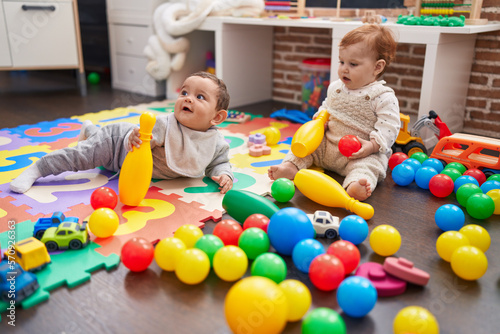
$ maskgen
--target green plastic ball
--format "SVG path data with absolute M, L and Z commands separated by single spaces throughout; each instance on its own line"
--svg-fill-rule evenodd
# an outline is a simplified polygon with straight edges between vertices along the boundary
M 279 202 L 287 202 L 292 199 L 295 193 L 295 187 L 294 182 L 290 180 L 285 178 L 279 178 L 272 183 L 271 190 L 271 194 L 274 199 Z
M 259 255 L 269 251 L 270 246 L 270 242 L 269 238 L 266 233 L 262 229 L 255 227 L 250 227 L 252 228 L 245 229 L 240 236 L 238 241 L 238 245 L 246 254 L 249 259 L 253 260 Z
M 99 74 L 95 72 L 92 72 L 88 74 L 87 79 L 89 83 L 93 85 L 97 85 L 100 81 L 100 76 Z
M 429 158 L 429 156 L 423 152 L 415 152 L 409 157 L 412 158 L 413 158 L 417 160 L 421 163 L 422 163 Z
M 266 277 L 270 279 L 279 284 L 281 282 L 286 278 L 287 272 L 287 267 L 285 262 L 282 257 L 277 254 L 273 253 L 263 253 L 256 258 L 252 264 L 251 269 L 251 276 L 259 276 Z
M 453 168 L 457 169 L 462 175 L 467 169 L 464 165 L 458 162 L 452 162 L 448 164 L 444 167 L 444 169 Z
M 201 250 L 205 253 L 206 253 L 210 261 L 210 265 L 213 266 L 213 258 L 215 254 L 220 248 L 224 247 L 224 245 L 221 239 L 217 236 L 210 234 L 205 234 L 195 242 L 194 248 L 200 249 Z
M 450 176 L 454 183 L 458 177 L 462 176 L 462 174 L 458 169 L 454 168 L 444 168 L 440 173 L 440 174 L 444 174 Z
M 341 316 L 337 312 L 332 309 L 324 307 L 319 307 L 307 314 L 302 323 L 302 334 L 334 333 L 339 334 L 344 334 L 347 332 L 345 323 Z
M 457 190 L 456 195 L 457 200 L 461 206 L 466 207 L 467 201 L 470 196 L 474 194 L 481 193 L 482 193 L 482 191 L 479 186 L 476 185 L 472 183 L 468 183 L 463 185 Z
M 500 174 L 494 174 L 490 176 L 487 179 L 487 181 L 499 181 L 500 183 Z
M 493 213 L 495 209 L 495 204 L 492 198 L 486 194 L 482 193 L 477 193 L 470 196 L 467 201 L 466 205 L 466 209 L 470 216 L 477 219 L 485 219 L 490 217 Z

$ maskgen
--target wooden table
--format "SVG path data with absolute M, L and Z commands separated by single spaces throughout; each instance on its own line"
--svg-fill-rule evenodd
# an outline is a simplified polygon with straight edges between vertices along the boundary
M 187 333 L 231 333 L 224 318 L 224 299 L 232 284 L 221 280 L 212 271 L 207 279 L 199 285 L 189 286 L 181 283 L 172 272 L 163 272 L 154 262 L 146 272 L 132 273 L 122 265 L 110 272 L 102 270 L 92 275 L 92 281 L 70 290 L 63 287 L 52 292 L 49 301 L 27 310 L 17 309 L 16 314 L 16 328 L 9 327 L 3 314 L 0 326 L 0 333 Z M 428 285 L 424 287 L 409 285 L 405 293 L 396 297 L 380 298 L 372 311 L 365 317 L 358 319 L 351 318 L 341 313 L 347 325 L 348 333 L 370 333 L 385 334 L 392 333 L 392 322 L 398 311 L 406 306 L 415 305 L 424 307 L 431 311 L 438 320 L 442 334 L 498 333 L 500 326 L 500 256 L 500 216 L 493 216 L 483 221 L 478 221 L 466 215 L 466 224 L 478 223 L 489 231 L 492 241 L 491 247 L 486 254 L 489 262 L 489 268 L 485 275 L 476 281 L 466 281 L 459 278 L 452 272 L 450 264 L 440 259 L 435 249 L 435 243 L 440 232 L 434 221 L 434 213 L 442 205 L 449 203 L 457 204 L 454 194 L 444 199 L 435 197 L 427 190 L 420 189 L 414 183 L 407 187 L 396 186 L 389 173 L 387 179 L 379 185 L 367 202 L 375 208 L 375 215 L 368 223 L 371 231 L 376 225 L 389 224 L 398 229 L 402 237 L 402 245 L 396 256 L 406 258 L 414 262 L 415 266 L 430 273 L 431 277 Z M 313 297 L 313 308 L 328 307 L 341 312 L 336 300 L 336 292 L 321 292 L 312 285 L 307 275 L 297 270 L 289 257 L 283 257 L 288 265 L 288 278 L 299 279 L 309 287 Z M 297 192 L 290 203 L 279 204 L 280 207 L 294 206 L 309 213 L 322 209 L 342 218 L 351 213 L 343 209 L 322 207 Z M 362 263 L 370 261 L 382 263 L 384 258 L 373 253 L 367 239 L 359 247 Z M 287 324 L 284 333 L 300 333 L 301 321 Z M 209 221 L 203 231 L 210 234 L 215 224 Z M 319 239 L 326 247 L 330 244 L 329 240 Z

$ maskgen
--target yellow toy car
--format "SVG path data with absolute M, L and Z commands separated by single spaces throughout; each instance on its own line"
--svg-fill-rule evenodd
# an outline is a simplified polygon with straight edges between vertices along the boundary
M 25 271 L 35 271 L 43 269 L 47 265 L 51 263 L 51 259 L 44 244 L 34 237 L 31 237 L 11 245 L 10 244 L 4 254 L 9 261 L 14 261 L 20 264 Z

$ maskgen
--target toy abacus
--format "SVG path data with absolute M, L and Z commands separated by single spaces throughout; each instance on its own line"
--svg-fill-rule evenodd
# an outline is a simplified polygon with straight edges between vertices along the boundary
M 270 0 L 266 0 L 265 3 L 265 9 L 269 14 L 278 15 L 280 14 L 285 15 L 292 15 L 305 16 L 305 6 L 306 0 L 294 0 L 290 1 Z
M 475 25 L 484 24 L 488 23 L 488 19 L 481 19 L 480 17 L 483 0 L 473 0 L 469 3 L 455 3 L 455 0 L 416 0 L 416 16 L 423 15 L 448 15 L 469 13 L 469 18 L 465 20 L 465 24 Z

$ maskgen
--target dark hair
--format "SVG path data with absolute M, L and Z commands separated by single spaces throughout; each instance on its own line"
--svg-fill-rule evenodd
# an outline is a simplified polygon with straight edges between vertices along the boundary
M 215 83 L 218 87 L 218 92 L 216 110 L 227 110 L 229 106 L 230 98 L 227 88 L 223 80 L 220 79 L 214 75 L 208 72 L 201 71 L 194 73 L 189 76 L 190 77 L 196 76 L 209 79 Z
M 349 32 L 344 36 L 339 44 L 340 49 L 360 42 L 366 42 L 367 44 L 372 50 L 378 60 L 382 59 L 386 62 L 386 66 L 378 76 L 379 77 L 383 75 L 387 66 L 394 60 L 396 53 L 397 43 L 394 38 L 392 31 L 388 28 L 381 26 L 378 24 L 366 24 Z

